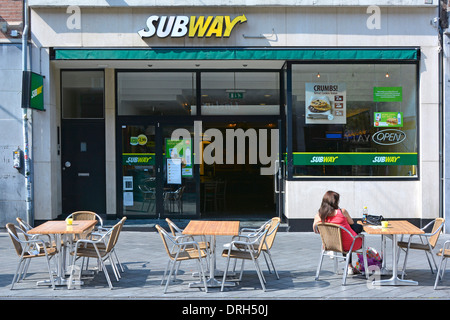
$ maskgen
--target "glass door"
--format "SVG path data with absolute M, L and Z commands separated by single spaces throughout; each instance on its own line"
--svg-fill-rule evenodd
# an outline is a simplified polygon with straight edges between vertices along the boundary
M 140 218 L 188 218 L 198 215 L 197 209 L 198 205 L 198 182 L 197 176 L 198 166 L 194 166 L 193 130 L 193 126 L 164 125 L 158 123 L 149 125 L 122 125 L 121 181 L 122 185 L 122 212 L 124 216 Z M 172 133 L 178 129 L 184 130 L 184 136 L 172 139 Z
M 197 206 L 198 208 L 198 193 L 199 195 L 197 174 L 198 168 L 194 165 L 193 126 L 161 125 L 162 137 L 162 181 L 163 187 L 162 196 L 163 206 L 162 210 L 165 217 L 184 217 L 188 218 L 198 215 Z M 177 132 L 183 132 L 182 136 L 172 135 Z
M 156 125 L 132 125 L 128 126 L 124 125 L 122 127 L 122 197 L 123 216 L 144 216 L 153 217 L 157 216 L 157 182 L 158 171 L 156 157 Z

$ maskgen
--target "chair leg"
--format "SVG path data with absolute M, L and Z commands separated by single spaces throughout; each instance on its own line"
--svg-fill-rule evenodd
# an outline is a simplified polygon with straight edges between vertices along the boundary
M 324 251 L 322 248 L 321 254 L 319 260 L 318 268 L 317 269 L 316 273 L 315 280 L 319 280 L 319 276 L 323 260 L 324 252 Z
M 223 276 L 222 284 L 221 287 L 221 291 L 223 291 L 225 282 L 226 280 L 226 278 L 229 266 L 230 261 L 230 257 L 228 255 L 225 269 Z M 231 251 L 231 248 L 230 249 Z
M 437 266 L 436 262 L 434 258 L 433 250 L 430 246 L 429 251 L 425 251 L 425 252 L 430 269 L 433 274 L 434 274 L 434 270 L 429 257 L 428 255 L 432 256 L 431 257 L 431 259 L 434 265 L 434 267 L 437 271 Z
M 21 274 L 20 271 L 22 267 L 23 261 L 24 263 L 23 259 L 20 259 L 17 266 L 16 271 L 11 284 L 10 290 L 12 290 L 14 286 L 15 283 L 19 281 L 20 277 L 19 275 Z
M 409 252 L 409 247 L 405 252 L 405 256 L 403 264 L 402 275 L 402 279 L 404 278 L 405 274 L 407 261 Z
M 268 256 L 270 261 L 272 265 L 272 267 L 275 273 L 278 280 L 280 279 L 277 271 L 273 262 L 273 261 L 270 251 L 266 251 L 268 252 L 263 252 Z
M 441 269 L 445 259 L 444 254 L 443 256 L 442 254 L 441 259 L 436 276 L 434 287 L 436 290 L 439 279 L 440 277 L 441 279 L 443 278 L 443 274 L 445 270 L 445 266 L 444 269 L 442 271 L 442 277 L 441 274 Z
M 268 269 L 268 272 L 271 273 L 272 273 L 271 269 L 266 256 L 265 251 L 262 252 L 264 252 L 263 254 L 266 265 Z
M 55 289 L 55 285 L 54 281 L 51 267 L 50 262 L 46 253 L 47 263 L 48 271 L 51 284 L 52 285 L 52 289 Z
M 266 289 L 266 288 L 264 284 L 265 283 L 265 279 L 264 276 L 263 276 L 257 260 L 255 260 L 252 256 L 252 259 L 254 263 L 257 274 L 261 284 L 262 288 L 265 293 Z
M 345 261 L 346 261 L 346 265 L 344 267 L 344 272 L 342 284 L 344 287 L 346 284 L 346 280 L 348 272 L 348 266 L 350 262 L 350 258 L 352 254 L 352 253 L 350 250 L 347 254 Z
M 164 283 L 165 278 L 168 270 L 169 268 L 169 266 L 171 262 L 170 258 L 167 264 L 162 278 L 161 285 L 165 284 Z
M 364 247 L 363 250 L 364 250 L 363 253 L 363 259 L 364 267 L 366 271 L 365 273 L 367 281 L 369 278 L 369 272 L 367 256 L 367 248 Z
M 174 261 L 171 265 L 171 266 L 168 277 L 166 281 L 165 289 L 164 290 L 164 295 L 167 291 L 167 289 L 170 281 L 171 275 L 172 277 L 173 270 L 176 264 L 176 261 Z
M 102 269 L 104 273 L 107 280 L 108 284 L 111 290 L 112 288 L 113 290 L 113 286 L 110 279 L 106 266 L 101 258 L 99 259 L 102 267 Z
M 202 279 L 204 284 L 205 292 L 206 294 L 208 291 L 207 285 L 206 281 L 206 278 L 202 264 L 199 258 L 197 261 L 197 263 L 198 267 L 200 275 L 200 276 Z

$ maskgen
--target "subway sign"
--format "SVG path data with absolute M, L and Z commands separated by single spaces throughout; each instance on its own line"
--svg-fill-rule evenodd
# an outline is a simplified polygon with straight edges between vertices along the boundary
M 293 165 L 329 165 L 333 166 L 340 165 L 412 165 L 417 165 L 417 153 L 309 153 L 295 152 L 293 155 Z
M 247 19 L 244 14 L 233 19 L 229 16 L 161 16 L 153 15 L 148 18 L 146 24 L 146 28 L 139 30 L 138 33 L 141 38 L 146 38 L 156 36 L 160 38 L 172 37 L 173 38 L 178 38 L 187 36 L 191 38 L 196 37 L 201 38 L 205 37 L 208 38 L 213 36 L 219 38 L 226 38 L 230 36 L 233 29 L 238 25 L 247 21 Z

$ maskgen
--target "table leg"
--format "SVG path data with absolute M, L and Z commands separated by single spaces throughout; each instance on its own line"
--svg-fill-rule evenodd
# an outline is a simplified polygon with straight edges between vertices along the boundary
M 207 287 L 221 287 L 223 282 L 216 279 L 215 280 L 215 276 L 219 274 L 219 272 L 216 268 L 216 237 L 214 234 L 212 237 L 211 235 L 211 240 L 210 249 L 211 247 L 210 258 L 209 279 L 206 280 Z M 204 287 L 204 286 L 203 282 L 194 282 L 196 283 L 191 283 L 190 282 L 189 287 Z M 225 282 L 225 286 L 234 286 L 237 284 L 234 282 Z
M 418 282 L 416 281 L 409 280 L 405 280 L 398 278 L 397 253 L 398 248 L 397 243 L 397 235 L 393 233 L 392 238 L 392 255 L 393 265 L 392 276 L 390 279 L 374 281 L 372 285 L 418 285 Z
M 386 266 L 386 241 L 387 235 L 381 235 L 381 250 L 382 264 L 380 272 L 381 275 L 386 275 L 390 273 Z M 392 241 L 392 238 L 391 239 Z
M 69 284 L 69 281 L 65 277 L 66 265 L 65 261 L 66 257 L 64 250 L 67 248 L 63 248 L 62 243 L 63 239 L 65 244 L 67 241 L 65 235 L 55 234 L 55 241 L 57 250 L 57 254 L 55 258 L 57 259 L 57 273 L 54 279 L 55 286 L 65 286 Z M 51 285 L 51 280 L 44 280 L 37 283 L 39 285 Z M 82 285 L 83 283 L 82 281 L 72 280 L 73 284 L 78 285 Z

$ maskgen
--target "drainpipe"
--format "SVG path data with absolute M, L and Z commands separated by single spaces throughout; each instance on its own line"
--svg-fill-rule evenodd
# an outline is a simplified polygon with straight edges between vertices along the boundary
M 31 178 L 32 178 L 29 158 L 30 153 L 28 132 L 29 130 L 28 122 L 31 121 L 28 117 L 28 108 L 22 108 L 23 112 L 23 117 L 22 121 L 23 127 L 23 137 L 24 159 L 24 170 L 26 193 L 26 220 L 30 225 L 34 226 L 34 218 L 32 208 L 32 189 Z M 28 35 L 29 31 L 28 12 L 28 0 L 23 0 L 23 5 L 24 17 L 22 37 L 22 71 L 28 71 Z M 30 118 L 32 117 L 32 111 L 30 111 Z

